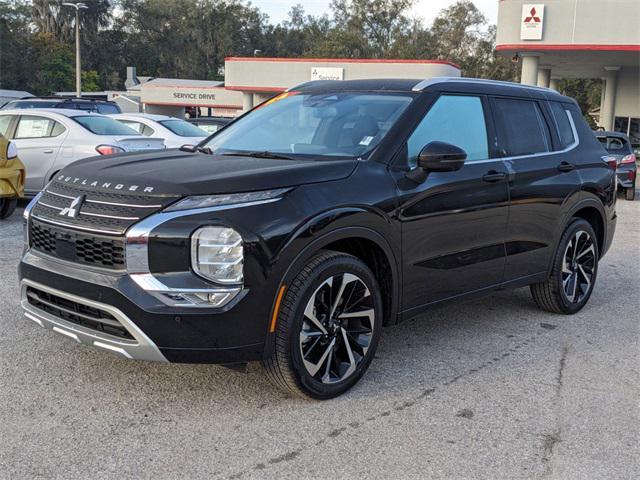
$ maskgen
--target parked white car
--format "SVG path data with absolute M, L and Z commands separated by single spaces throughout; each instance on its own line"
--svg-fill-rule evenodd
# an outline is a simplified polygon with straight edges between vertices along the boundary
M 118 121 L 144 135 L 152 138 L 159 137 L 163 138 L 167 148 L 178 148 L 184 145 L 196 145 L 210 135 L 206 131 L 184 120 L 168 116 L 139 113 L 124 113 L 122 114 L 110 114 L 108 116 Z
M 25 194 L 33 195 L 41 190 L 48 181 L 62 168 L 75 161 L 92 156 L 135 151 L 165 149 L 164 139 L 145 137 L 134 130 L 107 116 L 81 110 L 59 109 L 17 109 L 0 111 L 0 134 L 14 142 L 20 151 L 20 157 L 26 168 Z

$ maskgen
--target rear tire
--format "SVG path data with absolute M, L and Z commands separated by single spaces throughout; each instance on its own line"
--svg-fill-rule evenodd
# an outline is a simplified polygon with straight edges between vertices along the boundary
M 364 262 L 354 256 L 334 251 L 320 251 L 303 267 L 288 287 L 280 306 L 276 327 L 274 353 L 262 363 L 272 384 L 288 392 L 316 399 L 329 399 L 342 394 L 358 382 L 367 369 L 376 351 L 383 320 L 382 300 L 376 278 Z
M 547 281 L 531 285 L 530 289 L 534 300 L 538 307 L 549 312 L 561 314 L 573 314 L 582 309 L 591 296 L 597 275 L 599 253 L 596 235 L 590 223 L 583 219 L 574 219 L 568 226 L 562 236 L 554 257 L 552 271 Z
M 625 189 L 625 199 L 629 201 L 633 201 L 635 198 L 635 184 L 634 184 L 630 187 Z
M 18 202 L 17 198 L 0 198 L 0 220 L 5 219 L 11 216 L 15 210 Z

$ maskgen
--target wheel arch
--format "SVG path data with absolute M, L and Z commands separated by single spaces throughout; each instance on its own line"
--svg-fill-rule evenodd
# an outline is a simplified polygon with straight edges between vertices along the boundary
M 379 232 L 369 227 L 361 226 L 349 226 L 336 228 L 323 233 L 303 247 L 295 256 L 282 277 L 281 284 L 288 284 L 306 262 L 320 250 L 332 250 L 354 255 L 365 263 L 372 271 L 380 286 L 382 295 L 384 312 L 384 325 L 396 324 L 399 309 L 400 289 L 400 271 L 396 255 L 389 241 Z

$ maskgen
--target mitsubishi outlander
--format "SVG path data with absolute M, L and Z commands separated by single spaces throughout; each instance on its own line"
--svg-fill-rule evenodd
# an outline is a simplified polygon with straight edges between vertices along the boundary
M 615 228 L 616 177 L 606 153 L 585 122 L 575 101 L 548 89 L 501 82 L 458 78 L 435 78 L 424 80 L 310 81 L 266 101 L 196 146 L 173 150 L 112 155 L 78 161 L 62 170 L 26 208 L 25 252 L 19 267 L 24 314 L 36 323 L 81 343 L 114 352 L 128 359 L 237 365 L 260 360 L 272 382 L 288 391 L 320 400 L 344 393 L 362 377 L 373 358 L 383 327 L 418 315 L 436 303 L 461 300 L 500 289 L 529 286 L 536 305 L 555 314 L 574 314 L 586 305 L 594 289 L 600 260 L 611 244 Z

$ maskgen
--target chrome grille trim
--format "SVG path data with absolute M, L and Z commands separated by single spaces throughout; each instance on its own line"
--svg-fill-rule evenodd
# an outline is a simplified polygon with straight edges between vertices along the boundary
M 124 203 L 111 202 L 95 200 L 88 199 L 84 202 L 105 205 L 117 206 L 131 208 L 160 208 L 164 205 L 158 204 L 145 205 Z M 75 197 L 58 193 L 48 190 L 44 192 L 55 196 L 73 200 Z
M 29 217 L 45 223 L 49 223 L 54 225 L 63 227 L 71 229 L 80 230 L 95 233 L 101 233 L 109 235 L 120 235 L 121 231 L 102 229 L 91 227 L 85 227 L 52 220 L 52 219 L 41 217 L 33 214 Z

